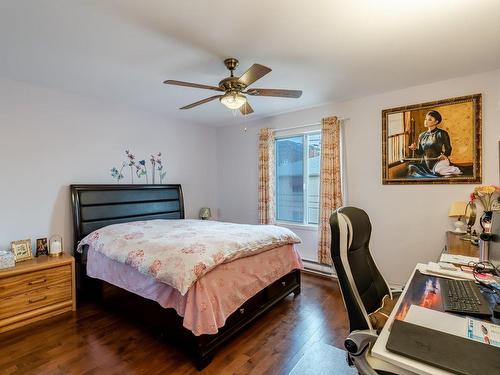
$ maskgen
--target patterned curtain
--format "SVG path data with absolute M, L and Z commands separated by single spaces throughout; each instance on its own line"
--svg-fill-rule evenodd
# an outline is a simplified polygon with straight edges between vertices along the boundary
M 318 261 L 323 264 L 332 265 L 330 250 L 331 239 L 329 221 L 331 213 L 337 208 L 342 206 L 341 181 L 340 139 L 340 125 L 336 116 L 322 119 L 321 150 L 320 192 L 320 213 L 319 234 Z
M 266 128 L 260 129 L 259 146 L 259 222 L 262 224 L 275 224 L 275 186 L 274 157 L 274 138 L 272 129 Z

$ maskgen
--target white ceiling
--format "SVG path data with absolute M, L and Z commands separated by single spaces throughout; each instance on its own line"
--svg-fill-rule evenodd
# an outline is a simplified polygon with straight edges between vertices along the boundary
M 253 86 L 264 88 L 302 89 L 304 93 L 300 99 L 266 98 L 249 98 L 256 113 L 250 116 L 255 118 L 379 92 L 500 68 L 500 1 L 496 0 L 350 0 L 255 0 L 251 1 L 227 0 L 79 0 L 0 0 L 0 76 L 30 82 L 157 112 L 166 117 L 217 126 L 235 122 L 232 113 L 216 101 L 190 110 L 180 111 L 179 107 L 212 95 L 211 91 L 163 85 L 162 80 L 173 79 L 215 85 L 228 73 L 222 62 L 225 57 L 237 57 L 240 61 L 239 75 L 256 61 L 274 70 Z

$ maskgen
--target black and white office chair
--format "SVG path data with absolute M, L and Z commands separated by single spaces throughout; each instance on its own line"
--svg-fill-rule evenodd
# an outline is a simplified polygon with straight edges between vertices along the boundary
M 378 361 L 370 355 L 370 351 L 378 336 L 376 331 L 372 326 L 368 315 L 379 308 L 385 295 L 392 296 L 392 292 L 377 267 L 371 255 L 369 248 L 372 227 L 368 216 L 365 211 L 355 207 L 343 207 L 336 210 L 330 217 L 331 237 L 331 255 L 341 289 L 344 302 L 349 317 L 350 333 L 345 342 L 349 362 L 355 366 L 361 375 L 399 374 L 398 369 L 386 362 Z

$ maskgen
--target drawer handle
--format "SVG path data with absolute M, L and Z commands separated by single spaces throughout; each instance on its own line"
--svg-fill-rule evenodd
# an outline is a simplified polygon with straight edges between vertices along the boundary
M 42 301 L 48 298 L 46 297 L 48 296 L 43 296 L 34 298 L 28 300 L 29 303 L 34 303 Z
M 245 309 L 244 308 L 240 308 L 239 310 L 240 314 L 244 314 L 245 313 Z
M 284 281 L 282 281 L 281 284 L 282 286 L 286 286 L 286 282 Z
M 46 278 L 40 278 L 42 279 L 33 280 L 28 283 L 30 285 L 34 285 L 44 283 L 46 282 Z

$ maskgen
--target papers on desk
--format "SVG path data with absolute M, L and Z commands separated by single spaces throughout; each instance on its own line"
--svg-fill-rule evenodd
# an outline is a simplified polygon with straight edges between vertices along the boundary
M 495 276 L 490 273 L 478 273 L 474 276 L 473 272 L 468 272 L 458 268 L 455 270 L 443 269 L 438 263 L 430 262 L 426 265 L 420 266 L 419 269 L 420 272 L 427 275 L 437 276 L 446 278 L 460 280 L 468 280 L 475 281 L 479 280 L 483 283 L 488 285 L 500 291 L 500 277 Z M 469 268 L 467 267 L 461 267 L 464 268 Z
M 469 318 L 466 318 L 467 322 L 467 337 L 470 339 L 498 347 L 500 347 L 500 326 L 494 324 L 481 321 L 467 317 Z
M 453 264 L 464 265 L 469 265 L 472 261 L 475 265 L 475 263 L 479 262 L 479 258 L 461 255 L 457 255 L 453 254 L 443 253 L 440 258 L 440 262 L 453 263 Z
M 490 323 L 468 317 L 463 317 L 438 311 L 415 305 L 411 305 L 404 321 L 431 329 L 457 336 L 471 339 L 477 341 L 495 346 L 500 348 L 500 326 Z
M 424 274 L 442 277 L 459 280 L 475 280 L 473 274 L 465 272 L 461 270 L 454 271 L 443 269 L 436 263 L 430 262 L 424 267 L 420 268 L 420 272 Z
M 445 313 L 416 305 L 411 305 L 404 321 L 414 324 L 432 329 L 461 337 L 466 337 L 467 327 L 467 322 L 465 317 Z

